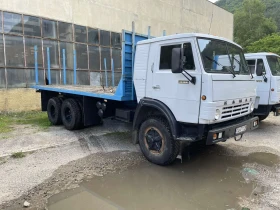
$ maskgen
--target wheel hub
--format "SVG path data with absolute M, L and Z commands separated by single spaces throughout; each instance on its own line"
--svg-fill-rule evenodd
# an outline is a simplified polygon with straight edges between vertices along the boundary
M 151 129 L 148 129 L 145 135 L 147 145 L 149 150 L 154 150 L 152 151 L 160 152 L 162 148 L 163 141 L 162 137 L 159 132 L 155 129 L 153 128 L 149 128 Z
M 53 106 L 51 106 L 50 113 L 53 118 L 56 116 L 55 109 L 55 107 Z
M 70 109 L 68 108 L 66 108 L 65 111 L 65 117 L 68 122 L 70 122 L 72 118 L 72 114 Z

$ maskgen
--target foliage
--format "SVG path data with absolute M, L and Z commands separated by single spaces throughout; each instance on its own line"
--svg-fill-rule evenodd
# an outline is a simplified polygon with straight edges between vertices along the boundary
M 276 21 L 279 32 L 280 30 L 280 0 L 261 0 L 265 5 L 266 7 L 265 12 L 265 16 L 269 18 L 271 18 Z M 226 10 L 232 13 L 233 13 L 241 8 L 243 8 L 242 7 L 244 0 L 218 0 L 215 4 Z
M 243 1 L 244 0 L 218 0 L 215 4 L 220 7 L 232 13 L 233 13 L 237 10 L 241 8 Z
M 235 41 L 245 48 L 252 43 L 260 39 L 277 31 L 277 27 L 275 22 L 270 18 L 266 18 L 264 14 L 266 8 L 264 3 L 259 0 L 244 0 L 242 8 L 235 11 L 234 18 L 234 35 Z
M 273 34 L 268 36 L 267 36 L 262 39 L 259 40 L 255 42 L 248 46 L 247 50 L 249 51 L 247 52 L 270 52 L 275 53 L 279 55 L 280 55 L 280 35 L 278 34 Z

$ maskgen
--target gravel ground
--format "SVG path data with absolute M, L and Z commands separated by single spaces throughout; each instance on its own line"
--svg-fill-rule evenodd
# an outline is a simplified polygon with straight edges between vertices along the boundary
M 14 199 L 41 183 L 45 180 L 52 176 L 53 172 L 61 166 L 73 161 L 86 157 L 92 154 L 103 153 L 108 153 L 116 151 L 122 151 L 139 152 L 138 147 L 130 143 L 131 134 L 128 132 L 130 128 L 129 125 L 111 120 L 106 120 L 104 126 L 89 128 L 74 132 L 67 131 L 60 127 L 52 127 L 47 131 L 34 133 L 34 128 L 24 127 L 18 127 L 11 135 L 16 137 L 0 140 L 0 203 Z M 26 157 L 19 159 L 10 158 L 11 153 L 18 152 L 27 152 Z
M 18 128 L 12 133 L 11 137 L 0 140 L 0 209 L 21 209 L 25 200 L 30 201 L 33 205 L 28 209 L 43 209 L 48 198 L 52 195 L 69 188 L 77 187 L 79 182 L 94 175 L 101 176 L 108 173 L 124 170 L 128 167 L 139 163 L 144 160 L 138 147 L 130 143 L 130 125 L 110 120 L 106 120 L 104 126 L 89 128 L 80 131 L 70 132 L 60 127 L 52 127 L 46 131 L 35 131 L 34 128 L 23 126 Z M 255 152 L 267 152 L 280 155 L 280 142 L 278 136 L 280 132 L 278 128 L 280 124 L 280 117 L 270 116 L 268 119 L 262 122 L 259 129 L 249 133 L 246 133 L 241 141 L 236 142 L 232 139 L 225 143 L 221 143 L 221 145 L 227 147 L 230 155 L 245 156 Z M 260 172 L 254 179 L 259 185 L 266 188 L 253 199 L 242 199 L 241 206 L 251 206 L 251 209 L 280 209 L 280 168 L 269 168 L 252 165 L 247 166 L 255 169 Z M 27 156 L 21 159 L 16 159 L 10 158 L 11 154 L 18 151 L 27 152 Z
M 246 133 L 243 138 L 241 142 L 232 141 L 228 141 L 225 145 L 230 149 L 234 151 L 236 155 L 245 156 L 253 152 L 265 152 L 275 154 L 280 156 L 280 128 L 279 130 L 280 122 L 280 117 L 276 117 L 271 114 L 267 119 L 261 122 L 260 127 L 256 130 L 252 132 Z M 253 178 L 256 183 L 258 183 L 256 186 L 256 191 L 265 191 L 262 193 L 258 194 L 257 192 L 258 196 L 252 199 L 252 198 L 243 199 L 242 206 L 250 206 L 254 210 L 280 210 L 280 164 L 277 168 L 266 167 L 264 166 L 262 167 L 252 164 L 247 166 L 252 168 L 259 172 L 259 174 Z M 257 189 L 261 186 L 262 189 Z

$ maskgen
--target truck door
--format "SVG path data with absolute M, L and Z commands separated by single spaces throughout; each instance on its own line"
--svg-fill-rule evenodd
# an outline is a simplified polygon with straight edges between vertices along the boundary
M 254 68 L 255 73 L 255 77 L 257 84 L 257 94 L 260 98 L 260 102 L 259 103 L 260 105 L 264 105 L 268 104 L 269 100 L 270 86 L 270 74 L 268 71 L 269 68 L 266 66 L 266 62 L 264 62 L 264 59 L 260 58 L 257 59 L 253 60 L 248 60 L 248 65 L 251 66 L 253 66 L 249 64 L 255 63 L 255 70 Z M 257 68 L 260 68 L 264 71 L 262 72 L 266 72 L 265 77 L 269 80 L 266 82 L 264 81 L 264 77 L 262 76 L 257 76 L 256 73 Z
M 152 80 L 149 87 L 146 90 L 150 92 L 152 98 L 160 101 L 167 105 L 174 115 L 177 121 L 193 123 L 198 123 L 199 110 L 200 104 L 201 78 L 201 73 L 199 65 L 196 47 L 194 40 L 190 39 L 184 41 L 176 40 L 168 40 L 160 43 L 153 43 L 151 46 L 150 53 L 151 57 L 148 65 L 150 65 L 148 69 L 151 69 Z M 171 70 L 171 63 L 172 49 L 174 48 L 184 48 L 184 56 L 185 60 L 184 69 L 191 75 L 196 77 L 196 85 L 192 84 L 183 74 L 173 74 Z

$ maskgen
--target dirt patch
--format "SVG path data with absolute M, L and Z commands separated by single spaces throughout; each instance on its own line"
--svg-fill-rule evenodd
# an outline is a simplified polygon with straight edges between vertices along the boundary
M 26 194 L 17 199 L 11 201 L 0 205 L 0 209 L 10 210 L 19 209 L 23 208 L 23 203 L 27 201 L 32 204 L 28 209 L 45 209 L 46 204 L 49 197 L 62 191 L 67 189 L 71 189 L 79 186 L 79 183 L 86 179 L 92 178 L 94 176 L 102 176 L 108 173 L 119 172 L 126 170 L 128 167 L 136 165 L 140 163 L 144 160 L 140 153 L 131 153 L 124 151 L 117 152 L 113 152 L 104 154 L 94 154 L 76 161 L 71 162 L 64 166 L 62 166 L 53 173 L 53 176 L 26 193 Z

